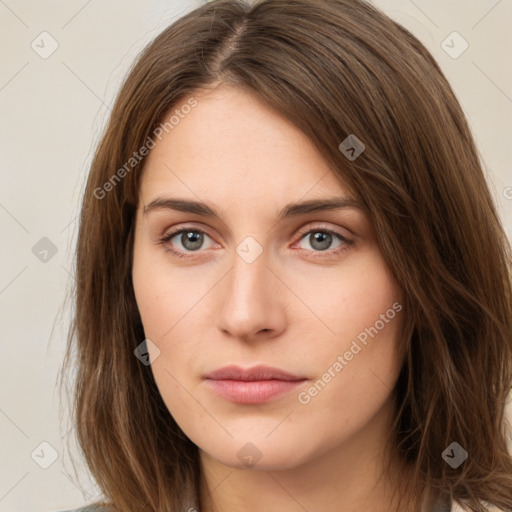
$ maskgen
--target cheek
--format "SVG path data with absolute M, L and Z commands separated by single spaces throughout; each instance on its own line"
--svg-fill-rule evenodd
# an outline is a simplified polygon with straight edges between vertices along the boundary
M 297 398 L 299 405 L 298 411 L 304 422 L 314 428 L 321 428 L 322 436 L 328 442 L 349 438 L 365 428 L 386 404 L 390 405 L 390 398 L 401 368 L 401 364 L 397 341 L 397 323 L 391 322 L 379 331 L 371 331 L 372 335 L 367 336 L 364 344 L 355 337 L 339 339 L 334 347 L 315 356 L 315 365 L 318 370 L 317 376 L 308 386 L 301 390 Z M 318 417 L 322 419 L 320 427 L 316 426 Z
M 174 267 L 161 249 L 157 251 L 147 242 L 138 244 L 135 240 L 132 278 L 137 305 L 142 319 L 145 337 L 153 342 L 149 345 L 152 363 L 151 367 L 157 385 L 169 409 L 175 411 L 187 406 L 190 399 L 183 391 L 181 384 L 189 388 L 191 376 L 197 377 L 197 363 L 202 357 L 204 336 L 197 336 L 194 320 L 206 301 L 202 300 L 214 286 L 215 280 L 211 270 L 194 267 Z
M 315 314 L 316 320 L 308 323 L 309 329 L 318 331 L 318 335 L 309 334 L 308 339 L 318 339 L 314 350 L 309 351 L 308 357 L 316 371 L 316 384 L 306 389 L 301 402 L 305 404 L 314 401 L 329 411 L 338 404 L 351 410 L 370 409 L 382 402 L 393 388 L 401 366 L 399 340 L 404 315 L 400 288 L 389 271 L 378 251 L 368 251 L 345 265 L 335 274 L 320 270 L 314 275 L 302 275 L 296 282 L 301 296 Z
M 386 331 L 390 331 L 389 324 L 399 324 L 394 320 L 401 316 L 393 309 L 393 304 L 401 302 L 401 294 L 399 286 L 387 267 L 379 251 L 375 249 L 358 253 L 337 268 L 319 268 L 289 276 L 293 281 L 297 294 L 318 320 L 318 327 L 322 327 L 322 336 L 332 340 L 331 349 L 338 343 L 342 345 L 379 321 L 389 311 L 388 317 L 392 317 L 390 322 L 386 322 Z
M 140 313 L 146 336 L 150 339 L 154 339 L 157 344 L 163 342 L 180 323 L 187 320 L 186 316 L 198 305 L 200 299 L 212 286 L 214 281 L 206 269 L 195 267 L 184 267 L 180 268 L 172 264 L 162 248 L 155 249 L 149 242 L 145 241 L 138 244 L 136 239 L 134 247 L 134 257 L 132 273 L 132 278 L 137 305 Z
M 171 414 L 180 418 L 186 418 L 192 413 L 190 397 L 184 391 L 182 385 L 188 387 L 189 383 L 184 382 L 183 375 L 189 375 L 199 352 L 194 340 L 185 336 L 182 330 L 186 323 L 186 316 L 198 299 L 198 286 L 190 286 L 190 279 L 197 279 L 193 276 L 188 276 L 182 271 L 178 272 L 171 267 L 162 255 L 154 256 L 159 253 L 147 242 L 138 244 L 136 238 L 134 248 L 134 256 L 132 272 L 133 285 L 137 304 L 143 324 L 145 337 L 153 342 L 147 345 L 151 356 L 151 370 L 162 398 Z M 181 337 L 182 343 L 172 343 L 177 335 Z M 196 418 L 203 412 L 199 409 L 192 411 Z

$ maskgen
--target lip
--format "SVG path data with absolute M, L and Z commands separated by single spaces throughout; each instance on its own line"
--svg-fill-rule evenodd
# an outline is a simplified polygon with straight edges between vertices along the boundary
M 262 365 L 253 366 L 253 367 L 245 369 L 235 365 L 230 365 L 211 372 L 204 376 L 205 378 L 215 380 L 256 381 L 267 380 L 296 381 L 305 379 L 305 377 L 292 374 L 278 368 Z
M 236 366 L 230 366 L 224 367 L 207 374 L 204 378 L 210 389 L 229 401 L 242 404 L 252 404 L 263 403 L 288 393 L 303 383 L 307 378 L 289 373 L 280 369 L 261 365 L 246 369 Z

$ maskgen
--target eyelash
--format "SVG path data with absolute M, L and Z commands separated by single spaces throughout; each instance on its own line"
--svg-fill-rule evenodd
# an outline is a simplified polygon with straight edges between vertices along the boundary
M 353 241 L 348 239 L 336 231 L 320 227 L 311 229 L 300 232 L 298 243 L 309 234 L 318 232 L 331 234 L 344 244 L 344 245 L 334 250 L 314 251 L 303 249 L 302 250 L 313 253 L 310 257 L 317 258 L 324 258 L 337 255 L 347 250 L 354 245 Z M 198 253 L 201 251 L 189 251 L 186 253 L 173 249 L 167 245 L 171 239 L 180 234 L 190 232 L 202 234 L 209 236 L 208 233 L 203 230 L 193 227 L 183 227 L 166 234 L 160 239 L 159 244 L 163 246 L 166 251 L 181 259 L 182 258 L 191 258 L 196 257 L 194 253 Z

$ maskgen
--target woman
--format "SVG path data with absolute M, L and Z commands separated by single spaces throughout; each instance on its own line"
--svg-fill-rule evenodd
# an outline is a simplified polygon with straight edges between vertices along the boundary
M 180 18 L 145 49 L 123 85 L 92 165 L 83 202 L 77 253 L 76 319 L 70 336 L 66 365 L 76 342 L 78 368 L 75 391 L 77 435 L 90 470 L 105 495 L 104 510 L 129 511 L 347 510 L 426 512 L 452 510 L 512 510 L 512 461 L 506 447 L 511 431 L 503 413 L 511 382 L 512 343 L 510 250 L 485 180 L 472 136 L 458 102 L 437 63 L 417 39 L 370 4 L 357 0 L 261 0 L 251 5 L 235 0 L 216 0 Z

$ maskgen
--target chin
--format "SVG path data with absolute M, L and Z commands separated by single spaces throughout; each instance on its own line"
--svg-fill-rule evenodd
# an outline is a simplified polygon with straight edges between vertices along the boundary
M 258 471 L 276 471 L 289 470 L 307 462 L 310 458 L 314 458 L 314 455 L 308 452 L 303 443 L 299 442 L 287 444 L 284 443 L 284 439 L 280 439 L 276 436 L 274 442 L 267 440 L 260 440 L 241 442 L 235 440 L 231 440 L 224 444 L 216 444 L 212 446 L 203 445 L 204 447 L 200 447 L 203 452 L 206 452 L 207 456 L 226 466 L 237 469 L 253 470 Z

